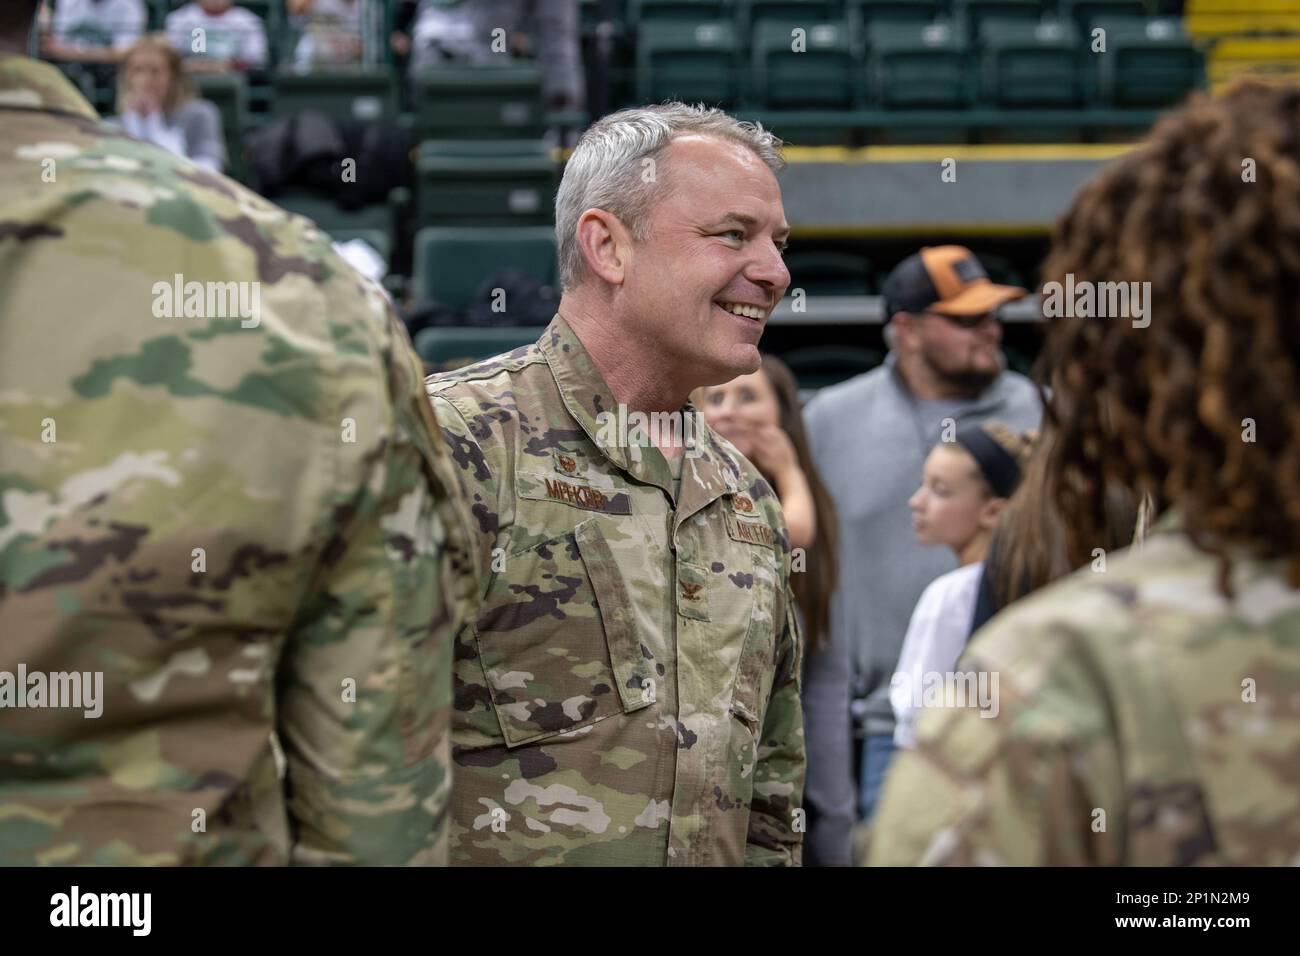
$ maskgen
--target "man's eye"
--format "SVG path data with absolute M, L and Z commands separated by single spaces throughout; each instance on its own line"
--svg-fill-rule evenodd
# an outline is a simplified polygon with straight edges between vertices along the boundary
M 719 234 L 723 236 L 736 236 L 738 240 L 744 240 L 744 230 L 734 229 L 732 230 L 728 230 Z

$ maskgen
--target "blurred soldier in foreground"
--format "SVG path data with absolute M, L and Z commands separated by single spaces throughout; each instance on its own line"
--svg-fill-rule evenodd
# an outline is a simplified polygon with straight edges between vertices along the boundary
M 445 860 L 450 640 L 464 601 L 448 572 L 447 552 L 468 533 L 447 492 L 457 482 L 424 396 L 420 366 L 381 293 L 332 254 L 328 237 L 218 175 L 105 127 L 56 68 L 22 57 L 34 2 L 0 7 L 0 583 L 0 864 L 429 863 Z
M 800 862 L 804 753 L 799 695 L 800 641 L 789 583 L 791 553 L 778 499 L 751 463 L 707 427 L 687 399 L 691 390 L 756 370 L 764 322 L 790 283 L 781 255 L 788 232 L 776 177 L 779 140 L 718 110 L 671 104 L 615 113 L 588 129 L 567 166 L 556 203 L 562 297 L 558 314 L 536 344 L 430 380 L 429 389 L 473 500 L 478 564 L 488 579 L 481 616 L 456 641 L 452 861 L 466 864 L 791 865 Z
M 870 860 L 877 864 L 1088 864 L 1111 865 L 1294 864 L 1300 861 L 1300 357 L 1300 243 L 1296 191 L 1300 178 L 1300 88 L 1247 83 L 1214 100 L 1201 95 L 1158 125 L 1144 146 L 1118 160 L 1082 191 L 1057 228 L 1043 292 L 1053 318 L 1043 367 L 1051 372 L 1054 436 L 1047 480 L 1062 510 L 1076 573 L 1011 606 L 977 634 L 957 670 L 999 675 L 997 716 L 969 708 L 932 709 L 920 717 L 917 750 L 902 755 L 891 773 L 872 832 Z M 1090 535 L 1103 526 L 1109 482 L 1151 494 L 1160 514 L 1144 545 L 1116 555 L 1093 554 Z M 1101 296 L 1131 308 L 1100 311 Z M 1064 310 L 1050 297 L 1074 290 Z

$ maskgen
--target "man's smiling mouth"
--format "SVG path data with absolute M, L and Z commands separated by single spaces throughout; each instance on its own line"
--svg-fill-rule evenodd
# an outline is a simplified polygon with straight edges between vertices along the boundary
M 723 310 L 739 316 L 762 321 L 768 317 L 770 310 L 765 307 L 743 303 L 720 301 L 715 301 L 714 304 Z

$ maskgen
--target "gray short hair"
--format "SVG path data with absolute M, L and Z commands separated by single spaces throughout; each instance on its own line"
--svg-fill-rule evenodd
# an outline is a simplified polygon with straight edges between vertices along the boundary
M 643 175 L 646 159 L 654 160 L 675 137 L 688 134 L 711 135 L 734 141 L 752 150 L 775 174 L 786 166 L 779 152 L 783 142 L 760 124 L 740 121 L 720 109 L 675 102 L 625 109 L 601 118 L 582 135 L 566 166 L 556 199 L 556 230 L 559 272 L 562 289 L 570 289 L 587 271 L 576 241 L 576 226 L 583 211 L 598 207 L 616 216 L 639 242 L 648 238 L 648 215 L 659 176 L 648 180 Z

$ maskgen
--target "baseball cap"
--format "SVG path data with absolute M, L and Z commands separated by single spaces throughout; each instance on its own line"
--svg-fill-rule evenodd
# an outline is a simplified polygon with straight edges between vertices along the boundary
M 1025 297 L 1029 292 L 1022 288 L 992 283 L 982 265 L 969 249 L 961 246 L 949 245 L 924 248 L 903 260 L 886 278 L 882 290 L 888 318 L 898 312 L 920 313 L 929 312 L 957 317 L 976 316 L 992 311 L 1005 303 Z

